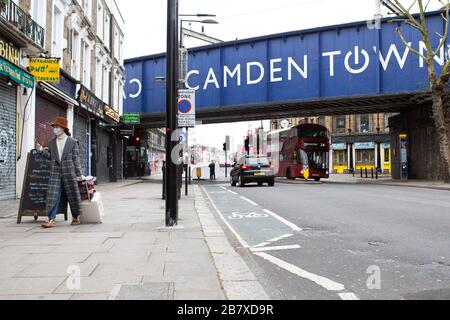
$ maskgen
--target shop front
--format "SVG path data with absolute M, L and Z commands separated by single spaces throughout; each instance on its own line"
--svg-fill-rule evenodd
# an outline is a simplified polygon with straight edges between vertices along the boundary
M 367 169 L 368 170 L 376 170 L 376 151 L 374 142 L 359 142 L 354 144 L 355 151 L 356 157 L 355 156 L 356 164 L 356 170 L 358 171 Z
M 346 143 L 334 143 L 336 144 L 332 144 L 332 149 L 333 169 L 333 173 L 337 174 L 341 174 L 348 173 L 348 148 Z
M 20 94 L 21 90 L 31 90 L 34 86 L 34 78 L 19 66 L 13 63 L 19 61 L 13 52 L 17 52 L 20 60 L 20 49 L 16 48 L 10 44 L 11 49 L 7 55 L 4 50 L 0 50 L 0 147 L 0 200 L 6 200 L 15 199 L 17 195 L 17 158 L 20 153 L 20 144 L 22 140 L 23 130 L 21 130 L 21 117 L 18 111 L 18 99 L 22 99 Z M 8 61 L 10 58 L 13 62 Z
M 106 105 L 89 90 L 82 85 L 79 94 L 80 107 L 87 111 L 90 117 L 90 121 L 88 121 L 86 127 L 82 127 L 81 129 L 85 128 L 86 136 L 90 138 L 90 145 L 89 169 L 90 175 L 97 177 L 97 183 L 114 182 L 122 178 L 122 169 L 120 168 L 122 164 L 121 139 L 119 138 L 118 129 L 120 126 L 120 115 L 108 106 Z

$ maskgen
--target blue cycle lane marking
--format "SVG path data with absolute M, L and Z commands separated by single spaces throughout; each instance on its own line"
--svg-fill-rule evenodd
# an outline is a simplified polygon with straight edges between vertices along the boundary
M 205 186 L 205 190 L 213 203 L 225 220 L 251 248 L 272 245 L 275 241 L 285 239 L 295 234 L 296 231 L 270 214 L 264 209 L 249 199 L 242 197 L 238 194 L 220 186 Z

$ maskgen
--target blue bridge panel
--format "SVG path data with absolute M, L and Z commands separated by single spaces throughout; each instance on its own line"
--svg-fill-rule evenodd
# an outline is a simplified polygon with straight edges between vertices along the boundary
M 428 85 L 426 64 L 402 43 L 396 31 L 400 25 L 383 20 L 381 29 L 372 29 L 362 22 L 287 33 L 231 42 L 191 49 L 189 53 L 189 73 L 186 79 L 186 87 L 197 91 L 197 110 L 212 110 L 292 102 L 301 102 L 324 99 L 333 99 L 345 97 L 366 97 L 420 92 L 426 90 Z M 166 60 L 164 54 L 132 59 L 125 61 L 127 81 L 125 88 L 126 96 L 124 107 L 125 112 L 160 113 L 165 111 L 165 90 Z M 443 33 L 444 25 L 438 12 L 428 14 L 428 23 L 434 46 L 437 47 L 439 39 L 435 32 Z M 419 33 L 414 29 L 406 25 L 401 25 L 404 36 L 415 50 L 426 53 Z M 438 72 L 445 61 L 447 46 L 445 46 L 436 59 Z

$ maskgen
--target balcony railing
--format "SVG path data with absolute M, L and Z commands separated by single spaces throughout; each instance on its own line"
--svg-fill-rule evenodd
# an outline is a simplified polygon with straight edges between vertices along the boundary
M 45 44 L 45 30 L 37 23 L 26 13 L 18 6 L 12 1 L 8 1 L 7 5 L 4 8 L 2 1 L 0 0 L 0 16 L 14 26 L 24 34 L 28 38 L 33 42 L 42 48 L 44 48 Z

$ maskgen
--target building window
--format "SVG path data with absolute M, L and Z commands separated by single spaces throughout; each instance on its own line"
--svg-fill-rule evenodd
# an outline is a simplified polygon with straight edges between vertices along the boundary
M 103 69 L 103 93 L 102 100 L 107 103 L 109 103 L 109 94 L 110 90 L 109 87 L 110 80 L 109 78 L 110 72 L 106 67 L 104 68 Z
M 357 125 L 358 132 L 363 133 L 368 133 L 372 132 L 372 116 L 369 114 L 365 115 L 362 115 L 358 116 Z
M 101 40 L 103 40 L 104 32 L 104 11 L 101 2 L 98 3 L 97 14 L 97 34 Z
M 96 77 L 95 90 L 96 96 L 102 98 L 103 84 L 102 86 L 103 68 L 101 60 L 97 59 L 96 60 Z
M 91 50 L 89 44 L 88 44 L 84 42 L 83 45 L 83 84 L 86 88 L 91 89 Z
M 53 7 L 52 28 L 52 56 L 61 58 L 63 54 L 63 38 L 64 18 L 63 13 L 61 8 L 55 4 Z
M 110 46 L 110 27 L 110 18 L 107 12 L 105 15 L 104 32 L 104 36 L 103 40 L 106 47 L 109 48 Z
M 371 149 L 366 149 L 368 150 L 356 150 L 356 162 L 359 164 L 371 164 L 375 163 L 375 150 Z
M 338 116 L 333 118 L 333 132 L 336 133 L 341 134 L 346 133 L 346 116 Z
M 82 0 L 82 6 L 84 10 L 87 17 L 91 20 L 92 12 L 92 0 Z
M 319 117 L 318 121 L 319 125 L 325 126 L 325 117 L 321 116 L 323 117 Z
M 71 49 L 72 59 L 71 67 L 72 75 L 75 79 L 79 80 L 80 79 L 81 61 L 80 54 L 81 56 L 81 41 L 80 34 L 75 30 L 73 30 L 72 33 Z
M 32 3 L 32 17 L 39 25 L 45 29 L 46 27 L 46 17 L 47 3 L 46 1 L 38 0 L 33 0 Z

